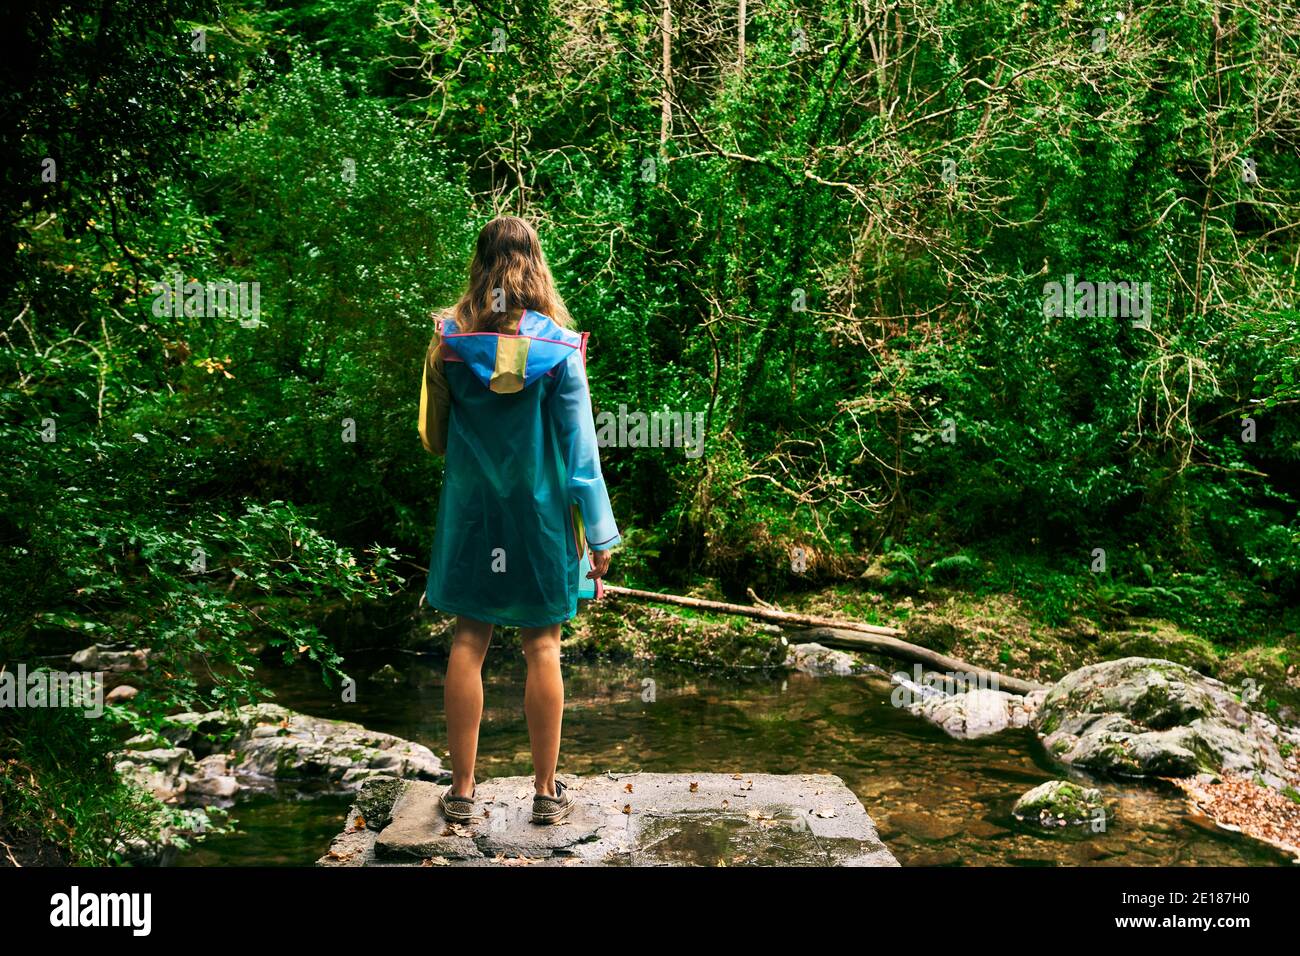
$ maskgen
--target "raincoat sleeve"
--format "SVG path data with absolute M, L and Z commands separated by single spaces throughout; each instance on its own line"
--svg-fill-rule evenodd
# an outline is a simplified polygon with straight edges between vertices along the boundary
M 581 352 L 575 351 L 573 355 L 559 366 L 558 378 L 551 402 L 551 408 L 567 478 L 567 485 L 570 503 L 579 507 L 588 547 L 594 550 L 608 550 L 621 541 L 600 466 L 598 445 L 584 359 Z
M 419 432 L 422 443 L 427 451 L 438 454 L 445 454 L 447 433 L 450 411 L 450 393 L 444 372 L 440 338 L 436 333 L 426 354 L 422 377 L 419 419 Z

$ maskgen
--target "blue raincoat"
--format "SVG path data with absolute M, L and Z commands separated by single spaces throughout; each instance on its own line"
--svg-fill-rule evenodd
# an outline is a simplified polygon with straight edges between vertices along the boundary
M 564 329 L 547 316 L 530 310 L 511 314 L 504 333 L 461 333 L 450 316 L 444 317 L 427 353 L 421 393 L 420 438 L 428 451 L 445 454 L 445 470 L 426 588 L 427 603 L 442 611 L 500 625 L 537 627 L 563 622 L 576 614 L 578 597 L 599 596 L 599 582 L 585 580 L 587 547 L 603 551 L 621 542 L 601 470 L 585 364 L 587 334 Z

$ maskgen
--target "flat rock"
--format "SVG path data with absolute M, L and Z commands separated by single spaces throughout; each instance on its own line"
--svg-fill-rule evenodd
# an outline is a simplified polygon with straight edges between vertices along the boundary
M 449 824 L 439 808 L 442 785 L 421 781 L 369 780 L 362 786 L 345 828 L 318 863 L 325 866 L 533 865 L 658 866 L 672 865 L 897 866 L 897 862 L 883 844 L 867 811 L 839 778 L 831 775 L 638 774 L 620 776 L 562 777 L 577 804 L 568 819 L 558 825 L 540 826 L 530 822 L 533 791 L 531 777 L 508 777 L 478 782 L 476 819 L 466 824 Z
M 185 713 L 171 717 L 172 725 L 164 731 L 169 747 L 159 747 L 153 735 L 141 735 L 126 742 L 125 749 L 115 755 L 117 770 L 128 780 L 168 802 L 227 807 L 245 793 L 274 792 L 282 796 L 355 793 L 367 779 L 397 777 L 438 781 L 447 778 L 437 757 L 427 747 L 350 722 L 314 717 L 271 704 L 245 706 L 236 712 Z
M 277 705 L 265 703 L 243 707 L 234 715 L 219 711 L 178 715 L 171 718 L 176 727 L 165 732 L 179 745 L 191 748 L 199 756 L 211 751 L 211 738 L 230 737 L 224 745 L 232 757 L 223 772 L 235 775 L 241 788 L 268 789 L 274 784 L 283 791 L 287 783 L 309 784 L 314 792 L 351 793 L 370 777 L 389 776 L 435 780 L 445 777 L 440 761 L 427 747 L 347 721 L 321 718 L 298 713 Z

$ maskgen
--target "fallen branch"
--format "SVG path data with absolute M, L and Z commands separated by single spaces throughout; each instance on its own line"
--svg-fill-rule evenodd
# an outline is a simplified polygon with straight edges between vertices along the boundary
M 743 616 L 790 626 L 829 627 L 892 637 L 901 636 L 904 632 L 895 628 L 865 624 L 813 615 L 805 615 L 768 608 L 748 606 L 621 587 L 612 585 L 604 585 L 605 594 Z
M 1045 688 L 1045 685 L 1004 675 L 902 640 L 903 630 L 812 615 L 805 615 L 763 607 L 748 606 L 621 587 L 607 584 L 603 592 L 611 596 L 673 605 L 742 616 L 790 627 L 802 627 L 787 638 L 793 643 L 820 643 L 826 646 L 876 652 L 891 657 L 920 663 L 939 671 L 972 675 L 984 685 L 1020 695 Z
M 865 634 L 836 627 L 815 627 L 787 635 L 790 643 L 818 643 L 828 647 L 874 652 L 901 659 L 920 663 L 936 671 L 954 674 L 973 675 L 977 685 L 1016 694 L 1025 694 L 1038 690 L 1045 689 L 1045 685 L 1012 677 L 972 665 L 959 659 L 892 637 Z

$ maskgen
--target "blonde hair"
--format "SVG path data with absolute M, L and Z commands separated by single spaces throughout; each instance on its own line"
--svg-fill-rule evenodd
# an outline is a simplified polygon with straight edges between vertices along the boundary
M 452 310 L 458 330 L 464 332 L 498 332 L 505 326 L 511 314 L 527 309 L 544 314 L 566 329 L 573 324 L 570 315 L 558 291 L 535 230 L 528 221 L 513 215 L 493 218 L 484 226 L 477 237 L 475 253 L 470 264 L 468 287 Z

